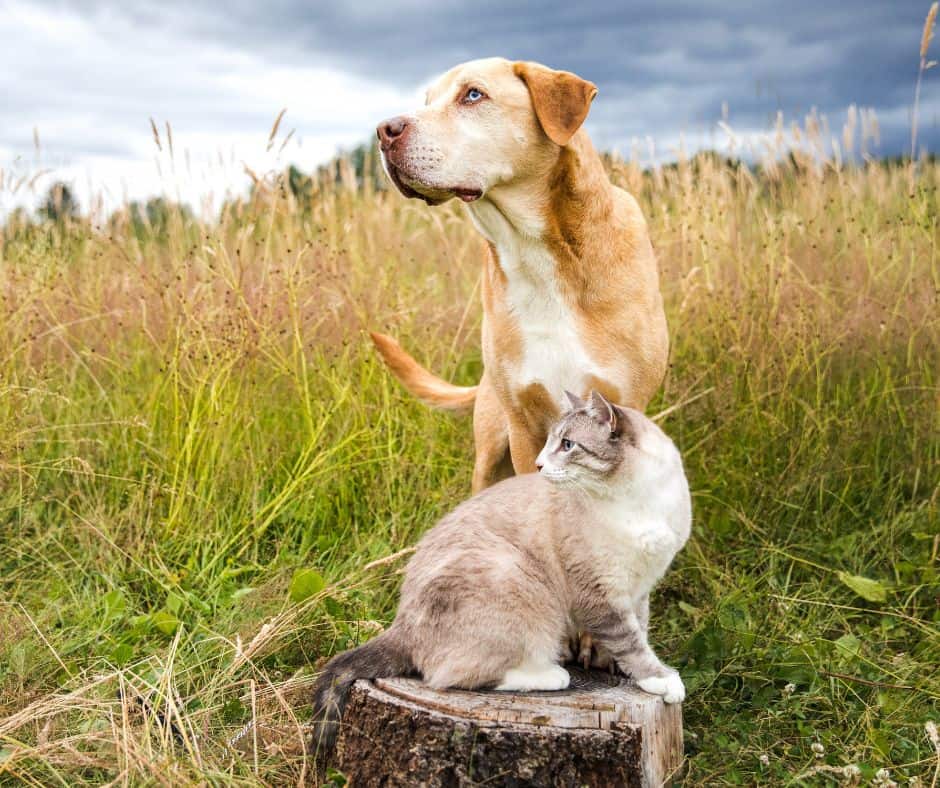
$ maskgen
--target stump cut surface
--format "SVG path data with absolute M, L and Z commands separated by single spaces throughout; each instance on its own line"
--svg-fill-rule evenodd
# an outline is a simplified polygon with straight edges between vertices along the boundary
M 658 786 L 668 782 L 682 763 L 682 719 L 679 705 L 666 706 L 659 698 L 641 691 L 625 678 L 568 667 L 573 681 L 567 690 L 555 692 L 512 693 L 489 691 L 434 690 L 416 679 L 399 678 L 357 682 L 352 691 L 332 761 L 356 786 L 428 785 L 581 786 Z

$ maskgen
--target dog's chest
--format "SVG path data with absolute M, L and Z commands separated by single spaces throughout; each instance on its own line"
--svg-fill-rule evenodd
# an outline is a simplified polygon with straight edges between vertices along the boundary
M 541 384 L 556 402 L 562 402 L 565 389 L 584 394 L 589 377 L 603 378 L 605 370 L 591 357 L 580 331 L 578 317 L 559 291 L 554 259 L 541 244 L 523 244 L 500 252 L 500 263 L 507 278 L 506 291 L 506 305 L 521 339 L 521 361 L 508 371 L 514 390 L 522 390 L 533 384 Z

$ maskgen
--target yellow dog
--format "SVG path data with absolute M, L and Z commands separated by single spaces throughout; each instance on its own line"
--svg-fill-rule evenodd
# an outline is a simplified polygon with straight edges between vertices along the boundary
M 401 193 L 437 205 L 456 196 L 465 202 L 473 223 L 487 242 L 482 282 L 484 375 L 476 387 L 456 387 L 426 371 L 390 337 L 373 333 L 373 340 L 390 368 L 407 388 L 429 404 L 450 409 L 474 408 L 475 463 L 472 486 L 475 492 L 510 474 L 536 471 L 535 458 L 564 405 L 565 389 L 584 395 L 595 389 L 614 402 L 643 410 L 662 382 L 667 365 L 668 333 L 659 287 L 657 266 L 642 212 L 632 195 L 611 184 L 583 125 L 597 88 L 574 74 L 532 63 L 493 58 L 463 63 L 443 75 L 428 89 L 425 106 L 379 124 L 378 132 L 384 167 Z

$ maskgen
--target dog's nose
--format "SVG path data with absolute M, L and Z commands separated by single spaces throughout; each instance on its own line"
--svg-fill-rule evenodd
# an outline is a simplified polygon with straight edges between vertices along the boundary
M 377 135 L 383 149 L 386 149 L 403 136 L 410 126 L 409 119 L 403 116 L 398 116 L 393 118 L 386 120 L 379 124 L 377 128 Z
M 536 464 L 537 472 L 541 472 L 541 471 L 544 466 L 544 464 L 539 462 L 536 462 Z

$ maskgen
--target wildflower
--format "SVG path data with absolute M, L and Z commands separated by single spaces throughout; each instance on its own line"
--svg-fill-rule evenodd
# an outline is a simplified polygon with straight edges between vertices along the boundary
M 817 759 L 823 758 L 825 754 L 825 749 L 822 743 L 818 742 L 812 742 L 811 749 Z
M 861 770 L 855 763 L 845 765 L 842 770 L 843 776 L 850 781 L 857 780 L 861 775 Z
M 786 696 L 790 696 L 795 692 L 796 688 L 795 684 L 791 683 L 787 683 L 783 689 L 783 694 Z
M 878 770 L 873 780 L 872 784 L 884 788 L 897 788 L 897 783 L 890 778 L 890 773 L 888 769 L 883 768 Z
M 925 724 L 925 730 L 934 747 L 940 751 L 940 733 L 938 733 L 938 728 L 935 722 L 929 719 Z
M 762 753 L 759 757 L 759 761 L 761 765 L 765 767 L 769 766 L 770 761 L 769 757 L 766 753 Z

